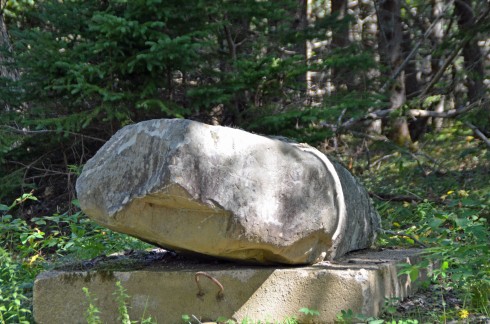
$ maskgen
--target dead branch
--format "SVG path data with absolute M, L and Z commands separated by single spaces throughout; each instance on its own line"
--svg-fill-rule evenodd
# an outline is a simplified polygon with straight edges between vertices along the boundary
M 490 148 L 490 141 L 477 127 L 472 124 L 468 122 L 463 123 L 473 131 L 475 135 L 481 139 L 487 146 L 488 147 Z
M 398 195 L 386 193 L 380 193 L 368 192 L 369 196 L 373 198 L 385 201 L 404 202 L 423 202 L 424 199 L 423 199 L 419 197 L 408 195 Z
M 104 143 L 106 142 L 106 140 L 91 136 L 73 132 L 69 131 L 44 130 L 29 130 L 25 128 L 21 129 L 6 125 L 0 125 L 0 127 L 12 133 L 19 134 L 26 136 L 41 134 L 50 133 L 63 133 L 75 136 L 80 136 L 80 137 L 96 141 Z
M 486 103 L 481 101 L 477 101 L 461 108 L 456 109 L 452 109 L 447 111 L 441 112 L 432 111 L 419 109 L 412 109 L 408 110 L 408 116 L 413 117 L 425 117 L 448 118 L 452 118 L 467 112 L 479 105 L 485 104 Z
M 57 175 L 68 176 L 73 173 L 69 172 L 62 172 L 60 171 L 43 168 L 35 167 L 33 164 L 35 163 L 31 163 L 27 165 L 23 163 L 9 160 L 8 163 L 22 166 L 27 171 L 32 169 L 37 171 L 44 172 L 44 176 Z
M 449 118 L 453 118 L 469 111 L 480 105 L 486 104 L 490 101 L 484 101 L 480 100 L 463 107 L 442 112 L 429 111 L 421 109 L 408 109 L 406 115 L 410 117 L 426 117 Z M 319 124 L 324 127 L 331 128 L 335 131 L 347 130 L 363 121 L 370 120 L 376 120 L 381 119 L 387 117 L 397 109 L 381 109 L 369 113 L 359 118 L 351 118 L 340 125 L 334 125 L 326 123 Z

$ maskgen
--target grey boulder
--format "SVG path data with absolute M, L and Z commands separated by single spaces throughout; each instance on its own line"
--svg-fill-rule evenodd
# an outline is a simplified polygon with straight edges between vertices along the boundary
M 350 251 L 369 247 L 374 241 L 380 225 L 379 218 L 365 190 L 349 172 L 317 150 L 305 144 L 293 144 L 232 128 L 208 125 L 183 119 L 162 119 L 142 122 L 122 128 L 85 165 L 76 185 L 80 205 L 83 211 L 96 222 L 113 230 L 131 235 L 165 248 L 223 258 L 264 263 L 309 264 L 338 257 Z

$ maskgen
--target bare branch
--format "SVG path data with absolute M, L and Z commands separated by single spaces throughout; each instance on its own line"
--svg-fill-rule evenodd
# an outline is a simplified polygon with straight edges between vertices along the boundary
M 456 48 L 446 60 L 443 66 L 438 70 L 436 74 L 429 83 L 424 89 L 421 94 L 421 97 L 424 97 L 432 88 L 439 80 L 442 77 L 448 66 L 452 63 L 459 53 L 461 49 L 463 49 L 472 39 L 478 35 L 476 32 L 475 33 L 471 33 L 463 39 L 463 41 Z M 477 25 L 484 20 L 490 11 L 490 7 L 488 7 L 487 10 L 482 13 L 474 25 Z
M 447 111 L 441 112 L 432 111 L 419 109 L 412 109 L 408 110 L 408 116 L 413 117 L 425 117 L 448 118 L 452 118 L 459 115 L 467 112 L 471 110 L 477 106 L 486 103 L 481 101 L 478 101 L 463 107 L 456 109 L 452 109 Z
M 468 122 L 463 123 L 470 128 L 475 134 L 478 137 L 490 148 L 490 141 L 477 127 L 472 124 Z
M 69 134 L 75 136 L 79 136 L 88 139 L 104 143 L 106 142 L 106 140 L 78 133 L 67 131 L 45 130 L 29 130 L 25 128 L 21 129 L 13 127 L 6 125 L 0 125 L 0 127 L 10 132 L 27 136 L 40 134 L 51 133 L 62 133 Z
M 480 105 L 488 104 L 488 100 L 485 101 L 481 100 L 463 107 L 442 112 L 429 111 L 420 109 L 411 109 L 407 111 L 406 115 L 410 117 L 429 117 L 448 118 L 452 118 L 467 112 L 471 110 Z M 397 109 L 383 109 L 371 112 L 359 118 L 351 118 L 339 126 L 326 123 L 322 123 L 321 126 L 334 129 L 335 130 L 345 130 L 349 129 L 354 126 L 363 121 L 370 120 L 376 120 L 381 119 L 387 117 Z
M 237 57 L 236 51 L 236 47 L 237 47 L 232 37 L 230 29 L 225 24 L 224 29 L 224 30 L 230 55 L 234 63 L 236 61 Z
M 433 29 L 439 21 L 444 16 L 451 5 L 453 1 L 449 1 L 449 2 L 438 17 L 436 17 L 432 23 L 426 31 L 421 39 L 417 43 L 412 50 L 407 56 L 404 61 L 400 64 L 390 77 L 381 88 L 380 92 L 385 92 L 387 88 L 399 75 L 405 68 L 405 67 L 416 53 L 422 44 L 430 35 Z

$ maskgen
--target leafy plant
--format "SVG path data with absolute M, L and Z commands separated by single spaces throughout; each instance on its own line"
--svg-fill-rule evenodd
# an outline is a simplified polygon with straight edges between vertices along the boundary
M 88 219 L 82 212 L 57 214 L 52 216 L 34 217 L 29 221 L 14 216 L 15 208 L 28 201 L 36 202 L 37 198 L 30 192 L 14 200 L 10 205 L 0 204 L 0 323 L 28 323 L 32 322 L 31 309 L 32 287 L 35 276 L 54 262 L 65 257 L 81 259 L 92 258 L 101 254 L 108 254 L 128 249 L 145 249 L 148 245 L 138 240 L 119 233 L 115 233 L 96 224 Z M 122 306 L 125 296 L 121 285 L 119 293 L 120 310 L 123 317 L 124 314 Z M 89 319 L 97 323 L 97 314 L 95 306 L 90 308 Z
M 320 314 L 320 312 L 316 310 L 307 308 L 301 308 L 299 311 L 299 312 L 309 316 L 319 316 Z
M 126 291 L 120 282 L 121 281 L 117 281 L 116 284 L 116 290 L 114 293 L 118 306 L 118 313 L 119 315 L 118 320 L 123 324 L 131 324 L 131 321 L 128 313 L 128 309 L 126 304 L 126 300 L 130 297 L 127 295 Z
M 20 264 L 14 261 L 6 250 L 0 247 L 0 323 L 30 323 L 31 317 L 29 298 L 25 288 L 28 283 L 26 280 L 25 272 Z
M 86 313 L 86 319 L 88 324 L 97 324 L 102 323 L 102 322 L 99 315 L 100 311 L 95 305 L 96 299 L 96 298 L 91 295 L 88 289 L 89 288 L 83 287 L 82 289 L 85 295 L 88 302 L 88 307 Z
M 131 320 L 128 311 L 128 307 L 127 302 L 130 297 L 127 293 L 125 288 L 124 288 L 119 280 L 115 283 L 116 289 L 113 294 L 115 297 L 118 307 L 117 311 L 118 317 L 118 323 L 125 324 L 139 323 L 144 324 L 151 324 L 156 323 L 151 316 L 145 317 L 144 314 L 140 321 L 135 321 Z M 95 324 L 102 323 L 99 315 L 101 312 L 96 305 L 96 297 L 92 295 L 87 287 L 83 287 L 82 289 L 87 299 L 88 305 L 86 312 L 86 319 L 89 324 Z M 182 318 L 184 321 L 185 315 Z
M 413 265 L 404 265 L 400 274 L 409 274 L 412 280 L 417 279 L 420 269 L 428 266 L 430 262 L 441 265 L 432 271 L 434 281 L 441 283 L 445 286 L 452 286 L 467 295 L 475 307 L 487 308 L 490 300 L 490 259 L 490 248 L 488 244 L 490 240 L 490 229 L 485 218 L 478 214 L 488 209 L 487 205 L 463 198 L 459 198 L 449 203 L 450 207 L 457 207 L 448 212 L 439 210 L 431 205 L 427 208 L 428 204 L 423 205 L 424 211 L 430 211 L 421 220 L 417 229 L 418 234 L 426 236 L 425 240 L 431 246 L 423 252 L 427 258 L 419 264 Z

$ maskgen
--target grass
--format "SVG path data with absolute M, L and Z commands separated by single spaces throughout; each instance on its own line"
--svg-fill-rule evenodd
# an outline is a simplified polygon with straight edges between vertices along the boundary
M 481 142 L 471 137 L 470 133 L 459 130 L 456 125 L 452 128 L 448 128 L 437 134 L 427 136 L 418 146 L 418 152 L 387 143 L 370 141 L 345 136 L 343 145 L 335 156 L 360 178 L 372 195 L 375 204 L 382 217 L 384 229 L 409 234 L 405 236 L 386 234 L 381 236 L 377 245 L 409 247 L 418 244 L 411 238 L 416 238 L 428 246 L 427 260 L 437 260 L 441 266 L 433 274 L 427 295 L 432 297 L 431 310 L 416 305 L 407 311 L 401 311 L 397 303 L 389 303 L 381 318 L 371 319 L 345 310 L 345 314 L 340 314 L 339 322 L 352 322 L 356 318 L 365 322 L 386 323 L 444 322 L 452 319 L 462 321 L 474 320 L 478 316 L 490 316 L 489 306 L 490 292 L 490 244 L 490 152 Z M 20 205 L 38 203 L 33 194 L 27 194 L 6 205 L 0 204 L 0 323 L 32 323 L 32 287 L 34 278 L 39 272 L 66 261 L 89 259 L 101 254 L 107 254 L 129 249 L 145 249 L 147 245 L 137 240 L 101 227 L 93 223 L 81 212 L 56 214 L 49 216 L 38 215 L 29 218 L 15 213 Z M 427 264 L 406 265 L 401 271 L 416 278 L 418 271 Z M 129 319 L 124 309 L 124 291 L 120 289 L 119 311 L 123 323 Z M 98 314 L 95 309 L 88 310 L 91 319 L 96 323 Z M 293 318 L 283 319 L 292 323 Z

